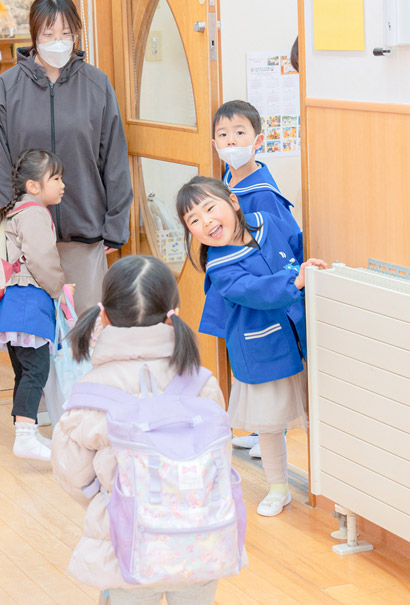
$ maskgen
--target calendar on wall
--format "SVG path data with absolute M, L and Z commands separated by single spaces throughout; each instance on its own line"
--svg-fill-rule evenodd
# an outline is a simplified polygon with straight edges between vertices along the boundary
M 253 52 L 247 53 L 247 91 L 248 101 L 259 111 L 262 122 L 262 132 L 264 136 L 264 143 L 258 151 L 258 155 L 267 155 L 272 154 L 286 156 L 300 154 L 300 113 L 299 90 L 299 76 L 291 64 L 289 51 L 283 52 Z

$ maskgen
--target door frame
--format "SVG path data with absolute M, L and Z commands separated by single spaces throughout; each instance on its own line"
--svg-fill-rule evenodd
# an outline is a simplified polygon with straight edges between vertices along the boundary
M 137 158 L 142 157 L 196 166 L 200 175 L 221 178 L 221 162 L 211 148 L 212 118 L 222 101 L 221 50 L 219 27 L 220 11 L 219 0 L 207 0 L 203 3 L 198 0 L 186 0 L 186 4 L 181 0 L 169 0 L 168 4 L 173 14 L 184 46 L 194 94 L 197 126 L 183 126 L 133 119 L 130 110 L 131 79 L 130 75 L 129 10 L 130 3 L 126 0 L 98 0 L 98 11 L 94 11 L 97 47 L 95 55 L 99 68 L 107 72 L 116 91 L 129 149 L 130 165 L 134 191 L 134 201 L 130 223 L 131 231 L 130 242 L 122 249 L 122 255 L 140 253 L 140 223 L 139 216 L 145 195 Z M 187 260 L 178 278 L 181 301 L 181 316 L 197 332 L 204 298 L 197 294 L 203 291 L 203 274 L 197 272 Z M 208 335 L 199 334 L 198 338 L 203 362 L 216 375 L 227 402 L 230 388 L 230 373 L 225 341 Z M 157 0 L 140 0 L 137 6 L 141 34 L 138 39 L 139 61 L 136 72 L 141 75 L 146 43 Z M 209 49 L 211 44 L 210 23 L 215 26 L 216 60 L 209 61 Z M 195 21 L 206 23 L 204 33 L 194 31 Z M 168 145 L 163 144 L 169 138 Z

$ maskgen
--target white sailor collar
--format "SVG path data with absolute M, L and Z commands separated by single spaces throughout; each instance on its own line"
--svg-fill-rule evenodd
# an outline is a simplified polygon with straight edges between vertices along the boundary
M 229 188 L 231 192 L 238 196 L 244 196 L 252 193 L 256 193 L 262 191 L 270 191 L 284 199 L 287 207 L 294 206 L 291 202 L 290 203 L 274 184 L 272 175 L 270 173 L 267 167 L 264 163 L 257 161 L 257 163 L 260 167 L 260 169 L 256 170 L 252 173 L 243 179 L 233 187 L 230 187 L 229 183 L 232 175 L 228 165 L 222 182 Z

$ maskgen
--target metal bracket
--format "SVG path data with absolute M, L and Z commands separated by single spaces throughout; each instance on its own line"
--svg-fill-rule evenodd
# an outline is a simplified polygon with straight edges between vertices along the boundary
M 368 269 L 375 271 L 386 276 L 394 277 L 403 279 L 410 280 L 410 268 L 381 261 L 369 258 L 368 261 Z
M 216 12 L 208 12 L 209 38 L 209 51 L 210 61 L 217 61 L 217 53 L 216 49 L 217 39 L 217 31 Z
M 357 525 L 356 514 L 349 510 L 337 504 L 335 506 L 335 512 L 341 516 L 346 517 L 347 539 L 346 543 L 335 545 L 331 549 L 339 555 L 351 554 L 373 550 L 373 546 L 365 541 L 357 541 Z M 342 538 L 338 536 L 332 536 L 340 539 Z

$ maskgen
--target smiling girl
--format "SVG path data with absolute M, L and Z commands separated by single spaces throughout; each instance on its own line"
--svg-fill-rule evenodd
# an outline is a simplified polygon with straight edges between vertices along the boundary
M 180 189 L 177 198 L 177 211 L 185 230 L 187 245 L 192 236 L 200 242 L 200 265 L 205 273 L 205 293 L 213 285 L 224 299 L 226 310 L 226 341 L 232 369 L 235 378 L 230 397 L 228 410 L 233 428 L 259 430 L 262 461 L 270 488 L 269 493 L 259 505 L 257 511 L 264 516 L 276 516 L 291 499 L 288 486 L 286 445 L 285 432 L 287 428 L 306 427 L 304 366 L 302 360 L 306 355 L 305 313 L 304 304 L 305 266 L 312 265 L 325 268 L 327 263 L 316 258 L 302 263 L 301 230 L 267 213 L 259 212 L 244 215 L 234 194 L 218 180 L 202 177 L 196 177 Z

